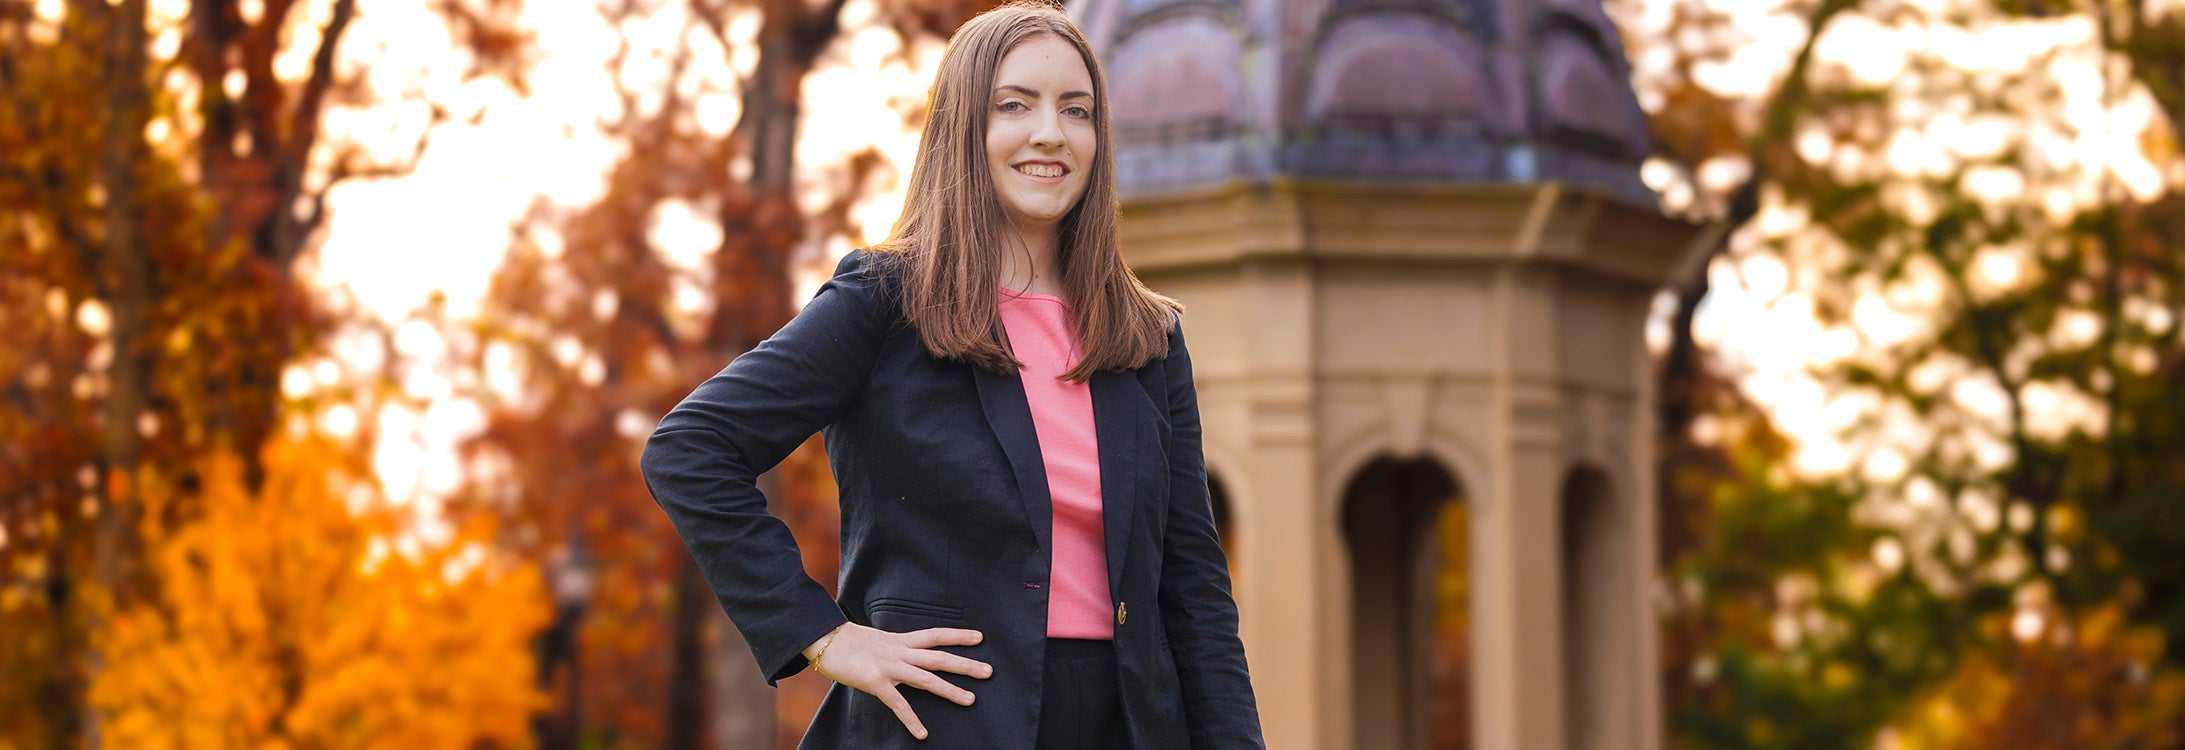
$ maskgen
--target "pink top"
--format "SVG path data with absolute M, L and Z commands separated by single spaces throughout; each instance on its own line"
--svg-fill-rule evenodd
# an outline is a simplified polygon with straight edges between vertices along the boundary
M 1081 359 L 1068 307 L 1056 296 L 1000 290 L 999 310 L 1015 356 L 1024 365 L 1020 373 L 1032 416 L 1052 499 L 1052 554 L 1048 592 L 1048 637 L 1111 640 L 1114 634 L 1105 550 L 1098 445 L 1089 385 L 1058 379 Z

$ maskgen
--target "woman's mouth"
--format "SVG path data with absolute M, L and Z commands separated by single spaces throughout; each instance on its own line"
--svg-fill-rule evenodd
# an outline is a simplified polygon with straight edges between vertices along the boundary
M 1053 184 L 1062 182 L 1068 170 L 1059 164 L 1035 162 L 1029 162 L 1015 165 L 1014 170 L 1029 179 L 1045 184 Z

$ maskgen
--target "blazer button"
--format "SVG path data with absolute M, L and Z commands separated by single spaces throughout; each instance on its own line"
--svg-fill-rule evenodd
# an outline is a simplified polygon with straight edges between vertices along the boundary
M 1127 607 L 1125 602 L 1118 602 L 1117 615 L 1117 624 L 1120 625 L 1124 624 L 1127 614 Z

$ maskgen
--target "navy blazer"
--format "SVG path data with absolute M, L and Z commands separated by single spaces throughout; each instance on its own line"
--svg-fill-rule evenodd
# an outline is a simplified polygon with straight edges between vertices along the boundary
M 776 334 L 707 380 L 664 417 L 643 451 L 642 474 L 772 684 L 808 666 L 800 651 L 846 620 L 896 633 L 935 627 L 970 628 L 985 634 L 978 646 L 941 648 L 994 666 L 986 681 L 940 671 L 939 676 L 978 695 L 968 708 L 913 687 L 901 690 L 930 733 L 921 744 L 877 698 L 840 684 L 832 686 L 802 742 L 810 748 L 1030 748 L 1040 724 L 1052 517 L 1043 461 L 1021 379 L 930 356 L 898 310 L 891 281 L 871 266 L 892 256 L 851 252 L 805 308 Z M 1191 366 L 1179 322 L 1169 333 L 1169 355 L 1135 370 L 1101 373 L 1089 381 L 1097 435 L 1108 569 L 1116 619 L 1114 644 L 1128 735 L 1136 748 L 1263 747 L 1226 564 L 1210 509 Z M 787 525 L 770 515 L 754 480 L 820 430 L 840 489 L 842 562 L 837 599 L 806 574 Z

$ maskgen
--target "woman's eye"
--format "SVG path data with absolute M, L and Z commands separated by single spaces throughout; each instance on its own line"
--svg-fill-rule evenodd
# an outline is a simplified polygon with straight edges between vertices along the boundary
M 998 106 L 1002 111 L 1009 112 L 1014 112 L 1024 109 L 1025 105 L 1023 103 L 1015 101 L 1007 101 Z
M 1089 117 L 1091 113 L 1087 108 L 1080 106 L 1070 108 L 1066 111 L 1074 117 L 1083 118 Z

